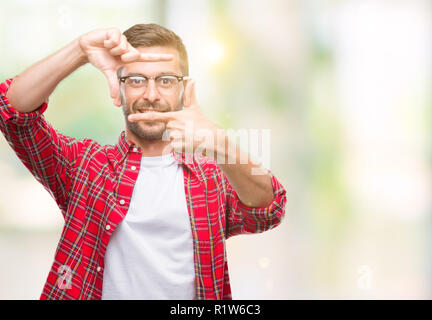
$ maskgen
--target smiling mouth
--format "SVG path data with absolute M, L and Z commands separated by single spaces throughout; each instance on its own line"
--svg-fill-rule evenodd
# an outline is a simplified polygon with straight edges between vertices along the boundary
M 157 111 L 156 110 L 152 108 L 142 108 L 138 109 L 134 112 L 138 113 L 153 112 Z
M 134 112 L 139 113 L 155 112 L 162 112 L 152 108 L 141 108 L 139 109 L 138 109 Z

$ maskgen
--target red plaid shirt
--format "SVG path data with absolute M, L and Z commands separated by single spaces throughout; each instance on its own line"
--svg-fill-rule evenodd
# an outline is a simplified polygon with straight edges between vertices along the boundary
M 127 141 L 123 130 L 116 145 L 101 145 L 90 139 L 79 140 L 60 134 L 45 120 L 43 113 L 47 107 L 47 103 L 42 104 L 36 111 L 24 114 L 17 112 L 9 103 L 5 95 L 12 79 L 0 84 L 0 129 L 8 142 L 22 162 L 53 197 L 61 210 L 65 223 L 55 254 L 55 258 L 42 292 L 40 299 L 101 299 L 105 252 L 110 238 L 116 227 L 126 215 L 140 167 L 141 151 L 137 146 Z M 225 240 L 234 235 L 249 233 L 259 233 L 277 226 L 284 216 L 286 192 L 276 178 L 270 174 L 275 196 L 274 200 L 267 208 L 250 208 L 241 203 L 235 191 L 218 165 L 208 158 L 189 154 L 174 153 L 175 158 L 183 164 L 184 183 L 193 239 L 197 299 L 231 299 Z M 69 276 L 69 286 L 63 283 L 65 276 Z M 71 274 L 65 274 L 65 266 Z

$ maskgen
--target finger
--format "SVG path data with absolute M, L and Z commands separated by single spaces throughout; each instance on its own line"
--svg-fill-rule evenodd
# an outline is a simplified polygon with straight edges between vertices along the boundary
M 141 55 L 140 57 L 142 62 L 151 62 L 166 61 L 170 61 L 173 59 L 173 55 L 171 54 L 164 54 L 146 53 L 141 53 Z
M 114 56 L 120 55 L 124 53 L 128 52 L 127 40 L 125 36 L 123 34 L 121 37 L 120 43 L 115 47 L 110 50 L 109 53 Z
M 114 99 L 113 104 L 118 107 L 122 106 L 120 95 L 116 95 L 118 96 Z
M 178 149 L 184 149 L 187 144 L 185 135 L 183 130 L 178 130 L 174 129 L 172 130 L 168 130 L 169 133 L 168 134 L 170 142 L 170 144 Z
M 106 38 L 104 41 L 104 47 L 108 49 L 112 49 L 113 48 L 119 44 L 121 39 L 121 34 L 120 30 L 113 28 L 114 29 L 109 29 L 107 32 Z
M 178 140 L 182 141 L 183 139 L 184 141 L 183 132 L 180 130 L 171 129 L 170 131 L 169 129 L 169 137 L 171 141 Z
M 166 123 L 166 129 L 175 130 L 184 130 L 184 125 L 181 121 L 175 120 L 171 120 Z
M 131 45 L 129 44 L 131 43 L 127 42 L 127 52 L 121 55 L 121 60 L 126 63 L 128 63 L 138 61 L 140 60 L 140 55 L 141 55 L 139 51 Z
M 191 79 L 189 80 L 188 81 L 185 90 L 184 100 L 183 103 L 184 107 L 189 108 L 193 106 L 197 106 L 196 96 L 195 91 L 195 81 Z
M 128 116 L 128 120 L 132 122 L 137 121 L 160 121 L 167 122 L 171 120 L 174 120 L 175 118 L 174 112 L 147 112 L 145 113 L 140 113 L 132 114 Z
M 129 51 L 121 55 L 121 58 L 122 62 L 127 63 L 135 62 L 140 60 L 140 53 L 138 52 L 133 52 Z
M 116 72 L 113 70 L 106 70 L 103 72 L 108 81 L 111 98 L 115 99 L 116 98 L 118 97 L 119 93 L 119 85 Z

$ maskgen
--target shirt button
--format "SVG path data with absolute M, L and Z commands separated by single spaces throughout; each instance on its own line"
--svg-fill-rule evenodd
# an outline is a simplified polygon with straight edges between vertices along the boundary
M 126 204 L 125 203 L 125 200 L 122 199 L 118 202 L 122 205 Z
M 110 228 L 111 228 L 109 224 L 107 225 L 106 226 L 106 230 L 110 230 Z
M 99 266 L 97 268 L 97 272 L 100 272 L 102 268 Z
M 138 152 L 138 148 L 136 147 L 134 147 L 133 150 L 133 152 Z
M 131 169 L 133 171 L 135 171 L 137 169 L 136 166 L 132 166 Z

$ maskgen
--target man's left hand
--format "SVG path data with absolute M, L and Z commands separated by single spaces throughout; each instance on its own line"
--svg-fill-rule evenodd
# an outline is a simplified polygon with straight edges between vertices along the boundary
M 223 151 L 224 148 L 218 148 L 217 145 L 224 145 L 226 138 L 223 130 L 219 128 L 206 118 L 196 99 L 195 88 L 195 81 L 189 80 L 186 86 L 183 104 L 185 109 L 179 111 L 163 112 L 149 112 L 129 115 L 129 121 L 162 121 L 166 123 L 167 132 L 164 133 L 163 140 L 169 140 L 172 147 L 178 152 L 195 153 L 200 153 L 216 159 L 216 153 Z

